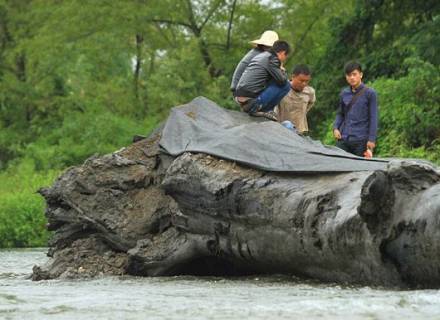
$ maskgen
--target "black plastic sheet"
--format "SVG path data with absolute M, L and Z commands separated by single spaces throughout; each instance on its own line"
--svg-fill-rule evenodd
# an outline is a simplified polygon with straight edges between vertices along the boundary
M 358 157 L 333 146 L 325 146 L 320 142 L 299 135 L 287 129 L 278 123 L 253 117 L 241 112 L 227 110 L 220 107 L 209 99 L 203 97 L 199 97 L 187 104 L 173 108 L 163 130 L 160 145 L 165 151 L 174 156 L 187 152 L 208 154 L 266 171 L 289 172 L 342 172 L 383 170 L 389 161 L 382 159 L 366 159 Z

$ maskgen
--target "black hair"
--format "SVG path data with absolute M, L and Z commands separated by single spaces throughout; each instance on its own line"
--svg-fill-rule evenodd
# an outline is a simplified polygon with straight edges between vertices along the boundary
M 349 74 L 354 71 L 357 70 L 360 72 L 362 72 L 362 67 L 360 63 L 356 61 L 351 61 L 347 63 L 346 62 L 344 69 L 346 75 Z
M 311 71 L 307 65 L 305 65 L 299 64 L 294 67 L 292 71 L 292 75 L 296 76 L 300 74 L 309 75 L 311 75 Z
M 290 50 L 290 46 L 286 41 L 280 40 L 276 40 L 278 41 L 275 41 L 272 47 L 272 50 L 276 53 L 283 51 L 285 51 L 286 55 L 289 54 Z
M 266 51 L 270 49 L 272 47 L 260 44 L 257 44 L 257 48 L 262 51 Z

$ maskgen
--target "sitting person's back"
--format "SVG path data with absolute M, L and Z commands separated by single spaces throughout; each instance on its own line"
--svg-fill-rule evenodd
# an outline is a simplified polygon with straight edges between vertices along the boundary
M 254 40 L 249 42 L 255 47 L 249 51 L 240 61 L 236 67 L 232 77 L 230 89 L 235 97 L 235 91 L 238 83 L 243 73 L 249 64 L 255 56 L 265 51 L 269 50 L 272 46 L 274 42 L 278 40 L 278 35 L 275 31 L 268 30 L 263 33 L 259 39 Z

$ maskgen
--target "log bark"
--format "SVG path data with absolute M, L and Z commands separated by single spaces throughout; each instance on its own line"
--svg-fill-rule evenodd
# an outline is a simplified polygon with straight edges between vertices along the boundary
M 47 202 L 48 229 L 54 231 L 48 255 L 53 258 L 45 265 L 34 267 L 33 280 L 93 276 L 100 274 L 117 275 L 159 276 L 184 274 L 205 275 L 241 275 L 257 273 L 281 273 L 331 282 L 399 287 L 440 287 L 440 171 L 428 162 L 408 160 L 394 160 L 383 170 L 343 173 L 312 174 L 275 173 L 261 171 L 203 154 L 186 153 L 174 158 L 160 151 L 159 144 L 160 129 L 148 138 L 110 155 L 89 159 L 81 166 L 69 169 L 51 187 L 40 190 Z

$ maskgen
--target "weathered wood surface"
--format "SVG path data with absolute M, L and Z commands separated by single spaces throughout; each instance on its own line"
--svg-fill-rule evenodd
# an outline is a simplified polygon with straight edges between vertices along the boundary
M 33 280 L 68 277 L 128 274 L 146 276 L 197 274 L 236 275 L 255 273 L 282 273 L 340 283 L 409 287 L 440 287 L 440 171 L 426 162 L 393 160 L 385 170 L 317 175 L 270 173 L 252 169 L 206 155 L 186 153 L 175 158 L 160 152 L 158 145 L 159 132 L 113 154 L 89 159 L 81 166 L 69 169 L 50 187 L 40 191 L 47 201 L 48 228 L 54 232 L 50 245 L 49 256 L 53 257 L 46 265 L 34 267 Z

